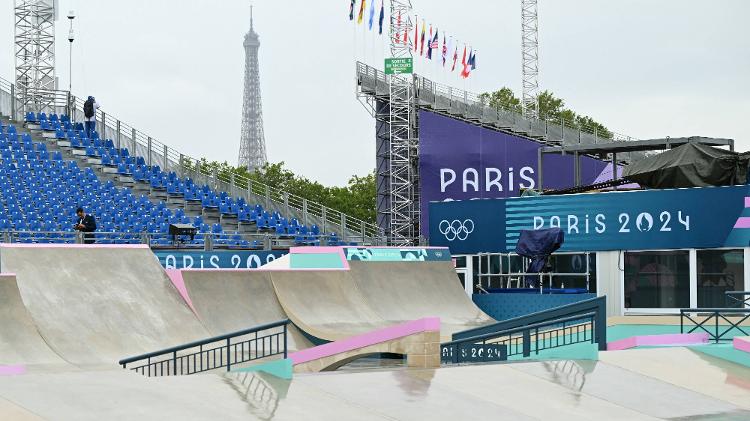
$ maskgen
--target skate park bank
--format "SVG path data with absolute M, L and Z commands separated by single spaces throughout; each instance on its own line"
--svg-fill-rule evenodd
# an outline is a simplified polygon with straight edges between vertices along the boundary
M 0 332 L 0 412 L 9 419 L 92 419 L 105 414 L 112 418 L 133 418 L 148 406 L 148 417 L 187 416 L 197 419 L 282 419 L 346 417 L 375 419 L 454 418 L 468 413 L 517 419 L 574 418 L 591 413 L 616 419 L 652 419 L 677 414 L 694 417 L 710 413 L 742 416 L 750 409 L 750 368 L 720 354 L 732 351 L 747 354 L 741 326 L 727 327 L 735 341 L 720 343 L 713 354 L 705 350 L 717 344 L 708 335 L 690 343 L 680 342 L 679 323 L 658 324 L 652 319 L 605 319 L 606 298 L 599 297 L 501 321 L 494 320 L 474 305 L 457 280 L 450 256 L 441 248 L 412 249 L 323 247 L 296 248 L 260 269 L 164 269 L 147 247 L 104 245 L 1 245 L 0 252 L 3 328 Z M 606 344 L 641 335 L 662 336 L 665 341 L 609 352 Z M 530 391 L 543 391 L 550 399 L 531 404 Z M 210 396 L 214 405 L 202 405 L 195 395 Z M 108 404 L 115 395 L 122 405 Z M 626 388 L 615 394 L 613 385 Z

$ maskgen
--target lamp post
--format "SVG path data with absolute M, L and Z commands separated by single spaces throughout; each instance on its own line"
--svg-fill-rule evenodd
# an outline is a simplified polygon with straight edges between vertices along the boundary
M 72 47 L 74 39 L 73 21 L 75 17 L 75 14 L 73 10 L 70 10 L 67 16 L 70 22 L 69 32 L 68 36 L 69 44 L 69 74 L 68 109 L 68 114 L 72 119 L 73 110 L 72 83 Z

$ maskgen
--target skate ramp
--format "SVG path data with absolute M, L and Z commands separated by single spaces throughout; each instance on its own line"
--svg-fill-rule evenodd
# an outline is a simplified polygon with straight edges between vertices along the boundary
M 269 273 L 256 270 L 225 270 L 211 269 L 209 270 L 182 270 L 182 277 L 190 299 L 201 322 L 211 335 L 219 335 L 285 319 L 288 317 L 276 297 Z M 295 326 L 289 325 L 288 330 L 289 348 L 293 350 L 307 349 L 313 346 Z
M 18 288 L 23 301 L 40 334 L 53 351 L 67 361 L 76 365 L 113 364 L 125 355 L 134 355 L 172 346 L 207 337 L 208 333 L 180 297 L 157 260 L 147 246 L 21 245 L 0 245 L 0 261 L 3 271 L 16 273 Z
M 308 334 L 323 340 L 334 341 L 386 327 L 394 324 L 379 316 L 368 304 L 350 275 L 350 271 L 336 270 L 301 270 L 299 271 L 275 271 L 269 272 L 278 301 L 291 321 Z
M 351 278 L 371 309 L 384 319 L 394 323 L 438 315 L 441 320 L 441 335 L 448 337 L 453 333 L 495 322 L 471 301 L 460 284 L 450 261 L 402 262 L 375 262 L 349 261 Z
M 21 298 L 18 288 L 15 274 L 0 274 L 0 365 L 59 365 L 64 366 L 68 364 L 51 350 L 41 337 Z

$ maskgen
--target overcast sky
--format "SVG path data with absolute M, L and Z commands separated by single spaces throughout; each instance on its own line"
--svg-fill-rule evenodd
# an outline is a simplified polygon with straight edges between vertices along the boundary
M 739 150 L 750 150 L 750 81 L 749 1 L 631 0 L 539 0 L 540 87 L 555 92 L 575 111 L 592 116 L 617 132 L 640 138 L 695 135 L 735 138 Z M 189 155 L 236 163 L 239 147 L 244 55 L 242 40 L 249 27 L 249 1 L 240 0 L 59 0 L 61 18 L 57 24 L 57 60 L 60 85 L 68 85 L 67 10 L 76 10 L 73 62 L 73 91 L 79 95 L 95 95 L 105 111 Z M 382 68 L 384 42 L 348 21 L 348 0 L 290 1 L 255 0 L 255 25 L 261 41 L 260 62 L 265 135 L 269 161 L 285 161 L 295 172 L 329 185 L 343 185 L 352 174 L 365 174 L 374 168 L 374 121 L 355 98 L 354 61 L 362 58 Z M 478 70 L 465 82 L 434 66 L 418 65 L 417 70 L 436 80 L 478 93 L 507 85 L 520 95 L 520 0 L 464 1 L 411 0 L 417 15 L 478 50 Z M 13 0 L 0 0 L 0 77 L 13 79 Z

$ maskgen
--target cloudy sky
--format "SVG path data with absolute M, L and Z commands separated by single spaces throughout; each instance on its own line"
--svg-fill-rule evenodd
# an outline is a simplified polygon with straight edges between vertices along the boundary
M 750 109 L 750 27 L 746 24 L 750 3 L 744 0 L 703 1 L 685 0 L 569 0 L 565 1 L 539 0 L 540 85 L 565 99 L 569 108 L 594 117 L 615 131 L 640 138 L 695 135 L 735 138 L 741 151 L 750 149 L 750 124 L 746 123 Z M 58 75 L 62 86 L 68 85 L 67 9 L 76 10 L 73 62 L 73 91 L 80 95 L 95 95 L 105 111 L 189 155 L 235 163 L 238 154 L 244 58 L 242 39 L 249 26 L 249 2 L 244 0 L 59 0 L 61 13 L 57 28 Z M 351 174 L 365 174 L 374 168 L 374 121 L 355 98 L 354 64 L 359 58 L 382 67 L 384 41 L 348 21 L 348 0 L 290 1 L 255 0 L 255 25 L 261 40 L 260 61 L 265 131 L 269 161 L 285 161 L 295 172 L 330 185 L 344 185 Z M 478 93 L 507 86 L 520 93 L 520 0 L 411 0 L 417 15 L 478 50 L 478 70 L 465 82 L 434 66 L 420 65 L 416 70 L 438 81 Z M 0 77 L 13 79 L 13 0 L 0 0 Z

